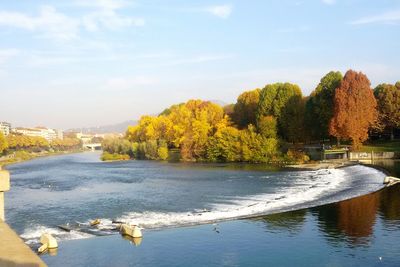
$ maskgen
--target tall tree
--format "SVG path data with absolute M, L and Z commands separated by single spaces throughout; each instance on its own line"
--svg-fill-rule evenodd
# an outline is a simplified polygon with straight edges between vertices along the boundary
M 334 105 L 334 115 L 331 121 L 329 130 L 330 134 L 340 139 L 352 140 L 353 149 L 357 149 L 368 137 L 368 129 L 375 121 L 377 117 L 377 113 L 376 108 L 377 104 L 367 76 L 360 72 L 358 73 L 352 70 L 346 71 L 346 73 L 339 87 L 335 90 Z
M 259 101 L 260 89 L 253 90 L 244 92 L 238 97 L 237 102 L 234 106 L 234 110 L 232 118 L 238 127 L 242 129 L 247 127 L 250 124 L 256 124 L 256 114 L 257 106 Z
M 394 137 L 393 132 L 394 128 L 400 128 L 400 83 L 399 87 L 389 84 L 379 84 L 374 90 L 374 94 L 376 98 L 378 106 L 378 123 L 381 127 L 381 130 L 386 130 L 390 131 L 392 141 Z
M 298 142 L 306 140 L 305 131 L 304 119 L 305 111 L 305 99 L 300 96 L 296 95 L 291 97 L 282 112 L 280 122 L 282 133 L 282 137 L 286 140 L 290 142 Z
M 277 138 L 277 122 L 274 116 L 264 116 L 262 117 L 261 117 L 258 123 L 258 131 L 263 137 L 268 138 Z
M 1 155 L 4 151 L 5 150 L 8 148 L 8 144 L 6 139 L 2 132 L 0 132 L 0 153 Z
M 336 88 L 338 88 L 343 78 L 342 74 L 338 72 L 331 71 L 322 78 L 320 82 L 316 88 L 311 94 L 306 104 L 306 115 L 305 113 L 307 129 L 310 133 L 311 137 L 317 139 L 324 139 L 329 138 L 329 123 L 333 116 L 334 97 Z
M 288 83 L 276 83 L 267 85 L 261 90 L 259 102 L 257 108 L 256 117 L 257 115 L 257 126 L 260 119 L 264 116 L 273 116 L 277 119 L 278 125 L 278 132 L 282 133 L 281 120 L 280 121 L 282 112 L 287 106 L 288 102 L 292 97 L 297 96 L 302 96 L 301 90 L 299 86 L 294 84 Z

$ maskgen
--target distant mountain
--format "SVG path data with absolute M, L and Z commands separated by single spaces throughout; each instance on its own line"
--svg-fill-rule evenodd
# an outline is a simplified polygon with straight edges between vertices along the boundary
M 95 134 L 95 133 L 99 134 L 112 133 L 125 133 L 129 125 L 136 125 L 138 122 L 134 120 L 127 120 L 129 121 L 122 122 L 117 124 L 101 126 L 93 127 L 78 128 L 74 128 L 66 130 L 66 132 L 75 132 L 90 133 Z
M 220 100 L 207 100 L 213 103 L 221 106 L 222 107 L 226 106 L 227 105 L 229 104 L 225 102 Z

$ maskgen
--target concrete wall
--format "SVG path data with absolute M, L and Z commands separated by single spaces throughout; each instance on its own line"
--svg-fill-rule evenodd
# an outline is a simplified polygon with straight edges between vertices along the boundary
M 373 152 L 373 154 L 369 152 L 350 152 L 349 155 L 349 159 L 352 160 L 358 160 L 383 159 L 393 159 L 398 157 L 398 155 L 394 152 Z

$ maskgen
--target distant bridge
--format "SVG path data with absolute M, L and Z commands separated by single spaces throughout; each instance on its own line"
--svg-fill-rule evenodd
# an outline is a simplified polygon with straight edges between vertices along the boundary
M 83 144 L 82 147 L 84 148 L 91 149 L 92 151 L 96 150 L 100 150 L 101 148 L 101 143 L 86 143 L 88 144 Z

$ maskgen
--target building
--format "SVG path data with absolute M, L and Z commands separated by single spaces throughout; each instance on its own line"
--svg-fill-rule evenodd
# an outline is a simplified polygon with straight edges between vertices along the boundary
M 63 140 L 63 131 L 61 130 L 55 130 L 57 134 L 57 138 L 61 140 Z
M 26 128 L 22 127 L 18 127 L 13 129 L 13 132 L 19 134 L 30 136 L 40 137 L 44 138 L 48 141 L 51 141 L 58 138 L 59 139 L 63 139 L 63 134 L 61 130 L 57 130 L 44 127 Z
M 4 136 L 6 136 L 10 134 L 11 130 L 11 123 L 5 122 L 0 122 L 0 132 L 2 132 Z

